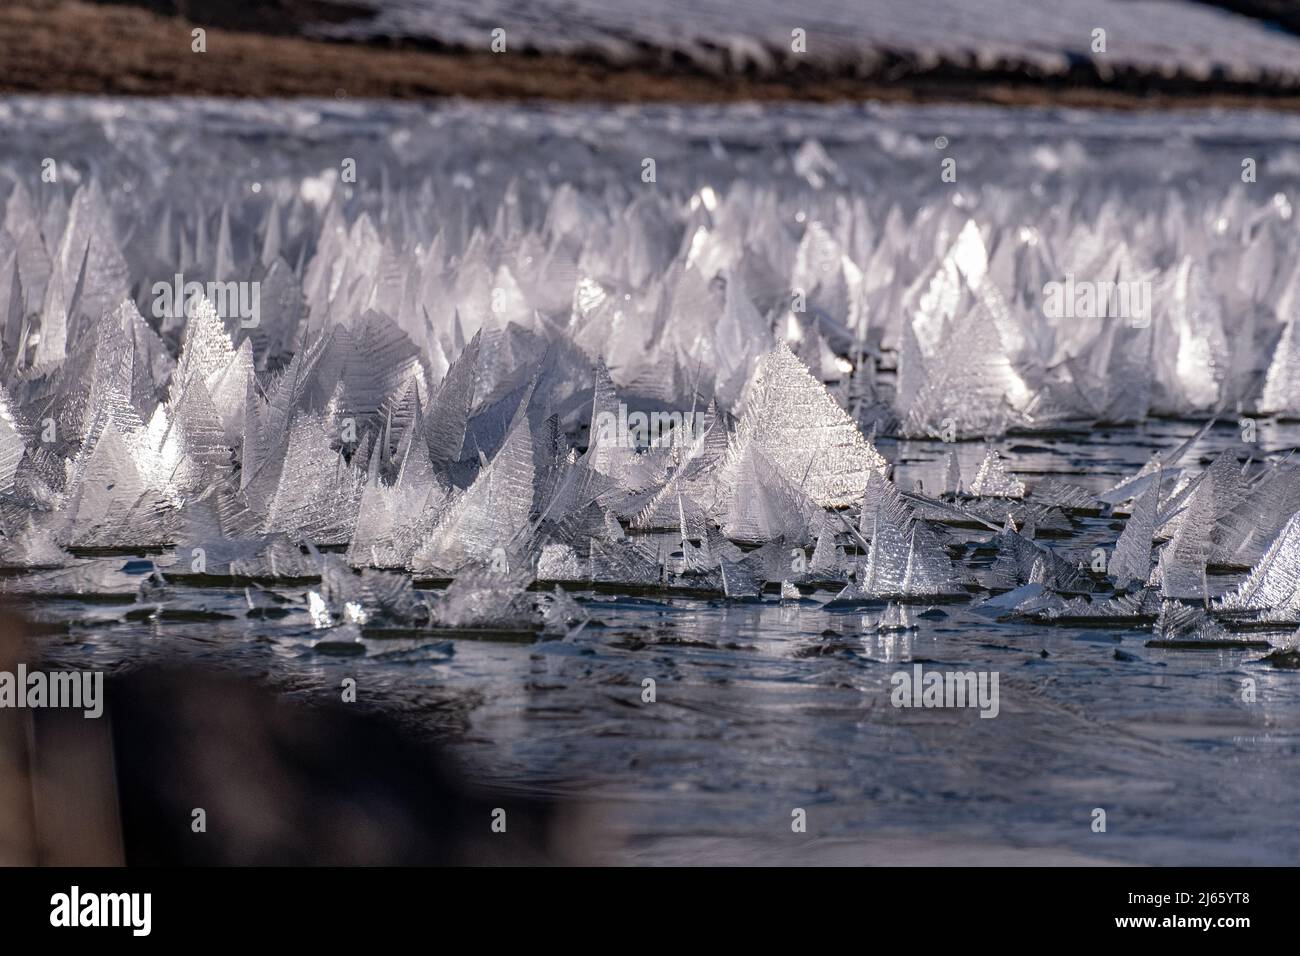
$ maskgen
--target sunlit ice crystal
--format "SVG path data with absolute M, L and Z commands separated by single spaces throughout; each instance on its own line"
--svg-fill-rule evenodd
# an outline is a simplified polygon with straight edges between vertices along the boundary
M 536 624 L 540 616 L 532 599 L 526 589 L 532 575 L 525 569 L 514 571 L 493 571 L 490 567 L 477 565 L 465 569 L 439 597 L 433 607 L 433 620 L 440 627 L 459 629 L 509 630 L 528 629 Z
M 371 474 L 362 493 L 355 528 L 348 549 L 348 560 L 356 566 L 405 567 L 423 540 L 435 527 L 450 497 L 450 489 L 433 479 L 426 481 L 403 475 L 392 485 L 385 484 L 376 474 Z
M 725 596 L 734 600 L 757 600 L 761 597 L 765 582 L 765 577 L 758 563 L 748 559 L 732 560 L 722 556 L 720 560 L 720 568 Z
M 591 616 L 583 606 L 557 585 L 550 594 L 544 596 L 540 604 L 544 630 L 550 633 L 572 637 L 590 622 Z
M 858 501 L 872 474 L 883 475 L 887 464 L 843 410 L 830 398 L 825 388 L 783 342 L 760 361 L 747 393 L 746 403 L 735 438 L 730 468 L 744 474 L 744 450 L 752 443 L 792 485 L 821 507 L 847 506 Z
M 1300 621 L 1300 513 L 1292 515 L 1265 554 L 1240 584 L 1215 603 L 1216 609 L 1227 612 L 1253 612 L 1275 620 Z
M 1206 537 L 1201 543 L 1204 548 L 1207 562 L 1213 562 L 1221 547 L 1220 542 L 1229 540 L 1221 533 L 1220 524 L 1234 515 L 1234 511 L 1246 500 L 1247 490 L 1240 467 L 1234 454 L 1225 450 L 1203 472 L 1175 487 L 1168 499 L 1162 502 L 1158 522 L 1159 533 L 1165 537 L 1176 537 L 1180 532 L 1184 521 L 1195 515 L 1205 522 L 1202 531 Z
M 588 566 L 591 581 L 602 583 L 647 586 L 659 586 L 664 581 L 663 562 L 660 556 L 641 543 L 630 540 L 611 542 L 591 539 L 588 544 Z
M 1221 510 L 1216 524 L 1212 561 L 1222 567 L 1239 568 L 1250 567 L 1262 557 L 1286 522 L 1300 507 L 1300 469 L 1288 462 L 1272 463 L 1261 473 L 1249 477 L 1243 485 L 1236 503 L 1229 502 L 1226 510 Z
M 528 520 L 533 508 L 535 470 L 533 441 L 525 408 L 520 407 L 505 442 L 493 460 L 482 468 L 472 485 L 449 505 L 436 526 L 411 558 L 413 570 L 435 569 L 454 570 L 471 561 L 503 560 L 503 556 L 517 549 L 528 529 Z
M 876 476 L 868 485 L 861 521 L 862 531 L 871 538 L 866 560 L 858 567 L 856 579 L 838 598 L 847 600 L 857 598 L 943 596 L 963 593 L 962 580 L 940 543 L 924 523 L 916 517 L 889 480 Z
M 1041 546 L 1017 531 L 1009 519 L 1007 525 L 997 539 L 998 555 L 990 574 L 992 588 L 1011 588 L 1028 583 L 1040 583 L 1058 593 L 1088 593 L 1094 588 L 1088 575 L 1049 549 Z
M 71 563 L 71 556 L 57 543 L 53 528 L 38 526 L 31 517 L 17 534 L 0 541 L 0 566 L 15 568 L 59 568 Z
M 814 517 L 821 514 L 817 506 L 798 486 L 791 483 L 786 476 L 754 443 L 750 443 L 737 453 L 729 468 L 732 485 L 728 506 L 720 516 L 720 523 L 725 534 L 734 540 L 760 543 L 779 537 L 802 543 L 811 541 Z
M 541 549 L 536 568 L 537 578 L 542 581 L 553 582 L 575 582 L 591 580 L 590 564 L 582 558 L 572 546 L 561 543 L 548 543 Z
M 309 416 L 302 416 L 293 423 L 277 488 L 269 504 L 264 530 L 301 534 L 320 544 L 342 544 L 348 542 L 354 530 L 363 490 L 363 479 L 331 446 L 331 439 L 322 420 Z
M 1190 493 L 1177 516 L 1177 530 L 1161 550 L 1149 583 L 1158 586 L 1162 595 L 1167 598 L 1209 598 L 1208 570 L 1209 556 L 1212 548 L 1211 537 L 1215 523 L 1217 503 L 1212 484 L 1204 482 Z
M 163 494 L 150 486 L 137 466 L 137 456 L 113 424 L 108 424 L 99 435 L 92 448 L 79 462 L 75 479 L 71 482 L 64 518 L 67 524 L 66 540 L 69 544 L 84 547 L 114 547 L 127 540 L 138 546 L 156 546 L 169 544 L 173 540 L 176 517 L 170 503 Z
M 1285 325 L 1269 366 L 1259 404 L 1260 412 L 1286 415 L 1290 417 L 1300 417 L 1300 332 L 1296 328 L 1297 316 L 1290 316 Z
M 970 486 L 971 493 L 980 497 L 992 497 L 1015 498 L 1023 497 L 1026 489 L 1025 484 L 1008 473 L 1005 465 L 996 450 L 989 448 Z
M 1108 566 L 1108 572 L 1114 579 L 1117 587 L 1124 588 L 1135 582 L 1141 586 L 1148 580 L 1151 570 L 1152 543 L 1155 531 L 1160 485 L 1158 472 L 1155 479 L 1140 496 L 1121 533 Z
M 18 467 L 27 448 L 8 395 L 0 384 L 0 496 L 12 490 Z

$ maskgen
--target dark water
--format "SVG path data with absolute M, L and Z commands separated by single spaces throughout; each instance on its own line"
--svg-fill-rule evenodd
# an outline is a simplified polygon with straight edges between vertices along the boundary
M 50 662 L 114 669 L 176 656 L 248 671 L 301 698 L 336 695 L 345 676 L 357 679 L 359 703 L 396 714 L 420 731 L 450 742 L 477 780 L 569 797 L 583 808 L 575 835 L 587 854 L 611 861 L 964 863 L 1073 862 L 1177 864 L 1300 863 L 1300 672 L 1273 669 L 1259 650 L 1185 651 L 1146 648 L 1150 629 L 1069 629 L 997 622 L 963 605 L 949 605 L 911 631 L 880 633 L 878 611 L 830 612 L 813 602 L 736 604 L 700 599 L 577 593 L 594 620 L 569 637 L 504 642 L 436 636 L 363 641 L 359 654 L 333 653 L 297 603 L 279 620 L 250 618 L 244 592 L 171 586 L 166 606 L 183 619 L 140 620 L 128 602 L 26 600 Z M 1152 422 L 1141 429 L 1008 438 L 998 446 L 1021 478 L 1055 475 L 1100 491 L 1197 430 L 1192 422 Z M 999 672 L 1001 710 L 994 720 L 960 709 L 897 709 L 890 705 L 891 675 L 920 661 L 928 669 Z M 1207 433 L 1182 462 L 1194 471 L 1224 447 L 1258 459 L 1300 444 L 1300 429 L 1261 423 L 1258 444 L 1244 445 L 1234 422 Z M 947 444 L 884 442 L 901 488 L 937 481 Z M 1073 562 L 1118 535 L 1108 519 L 1074 519 L 1074 535 L 1044 542 Z M 964 475 L 972 476 L 983 447 L 957 445 Z M 128 592 L 146 575 L 134 566 L 109 576 Z M 807 832 L 791 832 L 793 809 L 806 810 Z M 1093 809 L 1106 810 L 1106 833 L 1092 832 Z M 1256 702 L 1241 699 L 1244 678 L 1256 680 Z M 644 679 L 655 680 L 655 702 L 642 702 Z M 303 587 L 280 589 L 298 602 Z

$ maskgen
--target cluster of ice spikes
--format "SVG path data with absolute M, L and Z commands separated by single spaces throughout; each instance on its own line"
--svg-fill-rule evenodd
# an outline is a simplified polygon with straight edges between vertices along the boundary
M 160 185 L 129 163 L 113 122 L 103 121 L 107 159 L 57 165 L 52 183 L 4 162 L 0 268 L 0 559 L 12 567 L 65 569 L 84 551 L 159 549 L 168 575 L 247 580 L 326 579 L 327 562 L 371 571 L 358 598 L 335 572 L 319 596 L 322 620 L 343 620 L 367 600 L 404 607 L 374 574 L 456 581 L 442 620 L 470 622 L 536 582 L 684 589 L 742 599 L 782 587 L 834 586 L 841 602 L 961 598 L 978 589 L 1042 588 L 1031 609 L 1047 617 L 1112 613 L 1083 596 L 1100 584 L 1165 599 L 1209 599 L 1208 569 L 1258 565 L 1221 611 L 1275 617 L 1295 605 L 1290 517 L 1300 506 L 1291 465 L 1244 470 L 1226 456 L 1194 478 L 1163 461 L 1105 499 L 1057 482 L 1027 489 L 992 451 L 966 484 L 951 460 L 942 497 L 896 488 L 876 444 L 881 436 L 993 439 L 1007 430 L 1139 421 L 1153 414 L 1300 413 L 1300 345 L 1291 207 L 1285 195 L 1225 186 L 1192 203 L 1166 182 L 1118 192 L 1081 176 L 1080 144 L 1069 142 L 1023 161 L 1054 176 L 1052 200 L 991 175 L 977 189 L 943 181 L 928 159 L 900 174 L 915 144 L 897 137 L 827 149 L 817 139 L 733 156 L 721 142 L 666 148 L 656 180 L 624 150 L 530 140 L 576 166 L 513 167 L 502 143 L 468 142 L 450 152 L 427 131 L 390 126 L 364 181 L 340 176 L 356 158 L 308 174 L 288 150 L 234 160 L 153 130 L 149 148 L 180 157 Z M 1118 505 L 1133 508 L 1106 575 L 1091 574 L 1034 540 L 1035 531 Z M 1057 315 L 1045 303 L 1051 282 L 1152 290 L 1136 316 Z M 954 527 L 993 534 L 997 563 L 977 573 Z M 864 152 L 867 173 L 899 188 L 885 191 L 852 170 L 853 148 Z M 311 164 L 337 144 L 314 144 Z

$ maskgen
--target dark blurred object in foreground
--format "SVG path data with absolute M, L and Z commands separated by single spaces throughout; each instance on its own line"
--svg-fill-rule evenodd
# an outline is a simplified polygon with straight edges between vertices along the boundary
M 94 721 L 76 710 L 0 710 L 0 865 L 281 865 L 537 864 L 573 861 L 570 846 L 561 854 L 558 835 L 564 830 L 560 806 L 532 798 L 479 791 L 464 782 L 445 756 L 406 735 L 382 716 L 350 712 L 344 704 L 313 706 L 287 702 L 244 679 L 183 669 L 141 671 L 105 680 L 105 716 Z M 19 660 L 37 666 L 12 618 L 0 619 L 0 670 L 11 670 Z M 505 832 L 493 831 L 494 810 L 505 810 Z M 195 810 L 203 810 L 205 832 L 194 831 Z

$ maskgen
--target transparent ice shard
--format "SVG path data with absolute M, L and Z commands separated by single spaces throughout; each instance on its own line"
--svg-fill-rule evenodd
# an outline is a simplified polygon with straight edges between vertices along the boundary
M 1066 512 L 1083 513 L 1097 513 L 1100 507 L 1097 497 L 1088 489 L 1065 481 L 1055 476 L 1049 476 L 1036 484 L 1030 493 L 1029 500 L 1031 504 L 1057 508 Z
M 173 392 L 179 392 L 191 378 L 197 378 L 205 384 L 214 383 L 223 373 L 235 357 L 235 352 L 229 335 L 212 302 L 205 297 L 200 297 L 187 308 L 187 319 L 179 360 L 173 380 Z
M 92 180 L 78 188 L 69 209 L 67 222 L 52 261 L 52 270 L 42 309 L 42 323 L 34 360 L 36 364 L 53 363 L 63 360 L 81 314 L 95 322 L 129 295 L 130 271 L 115 238 L 111 215 L 98 183 Z
M 65 514 L 68 544 L 81 547 L 116 547 L 127 541 L 136 546 L 163 546 L 171 543 L 174 530 L 174 513 L 165 497 L 145 484 L 135 463 L 136 456 L 132 453 L 113 424 L 107 424 L 83 460 L 68 495 L 69 501 Z
M 354 565 L 387 568 L 405 567 L 425 536 L 433 530 L 450 498 L 450 490 L 430 474 L 421 476 L 405 471 L 393 485 L 386 484 L 374 472 L 368 478 L 359 503 L 356 526 L 349 544 L 348 559 Z
M 723 532 L 732 540 L 761 543 L 781 536 L 793 542 L 811 541 L 814 518 L 820 516 L 820 510 L 799 488 L 788 481 L 780 469 L 754 444 L 749 444 L 730 465 L 734 486 L 728 508 L 720 517 Z
M 354 532 L 364 486 L 364 478 L 351 468 L 331 446 L 331 438 L 322 420 L 312 416 L 302 415 L 293 422 L 277 488 L 269 503 L 264 530 L 300 536 L 317 544 L 347 544 Z
M 1151 575 L 1151 558 L 1160 488 L 1159 473 L 1138 498 L 1136 504 L 1121 533 L 1109 563 L 1108 572 L 1115 582 L 1117 588 L 1124 589 L 1135 583 L 1143 586 Z
M 1167 600 L 1162 603 L 1155 627 L 1155 637 L 1150 643 L 1156 646 L 1170 646 L 1193 647 L 1200 645 L 1218 647 L 1244 643 L 1250 638 L 1232 634 L 1210 617 L 1204 608 L 1179 603 L 1178 601 Z
M 715 345 L 717 367 L 715 392 L 722 408 L 734 408 L 739 402 L 753 363 L 758 356 L 771 347 L 771 327 L 752 303 L 743 272 L 731 269 L 727 275 L 725 307 L 718 323 Z
M 591 620 L 591 616 L 582 605 L 571 597 L 558 585 L 550 594 L 544 596 L 540 607 L 543 623 L 543 629 L 548 633 L 572 637 Z
M 1119 319 L 1106 320 L 1099 338 L 1088 343 L 1082 355 L 1071 355 L 1064 360 L 1063 367 L 1068 373 L 1069 386 L 1055 390 L 1054 397 L 1067 403 L 1069 410 L 1085 418 L 1116 423 L 1140 421 L 1147 417 L 1152 399 L 1155 337 L 1150 324 L 1135 328 Z
M 978 497 L 1022 498 L 1025 493 L 1025 484 L 1007 472 L 1005 465 L 996 450 L 989 448 L 970 486 L 971 493 Z
M 845 572 L 844 552 L 836 546 L 835 533 L 829 522 L 823 525 L 817 537 L 815 546 L 807 567 L 807 573 L 810 578 L 822 580 L 833 580 L 838 578 Z
M 594 390 L 588 449 L 586 457 L 587 467 L 616 479 L 623 479 L 636 456 L 635 450 L 628 445 L 619 423 L 626 420 L 626 411 L 621 416 L 617 393 L 613 382 L 604 363 L 597 361 L 594 370 Z
M 591 580 L 591 574 L 588 565 L 572 546 L 562 543 L 550 543 L 543 546 L 537 562 L 536 576 L 538 580 L 549 582 L 578 582 Z
M 333 344 L 340 367 L 339 376 L 344 388 L 341 415 L 361 422 L 377 413 L 388 397 L 404 390 L 409 381 L 419 382 L 422 373 L 417 348 L 403 330 L 387 316 L 369 309 L 350 327 L 335 327 Z
M 625 473 L 624 484 L 636 486 L 649 485 L 642 498 L 632 498 L 640 505 L 635 509 L 632 526 L 639 529 L 665 529 L 675 525 L 678 517 L 678 500 L 686 501 L 715 516 L 717 511 L 728 499 L 730 489 L 721 470 L 726 461 L 730 438 L 724 418 L 712 404 L 705 414 L 704 432 L 687 448 L 675 448 L 660 458 L 662 473 L 630 469 Z
M 1268 369 L 1259 403 L 1259 411 L 1269 414 L 1280 414 L 1290 417 L 1300 417 L 1300 333 L 1296 326 L 1297 316 L 1292 316 L 1287 320 Z
M 1220 509 L 1214 537 L 1214 548 L 1210 560 L 1221 567 L 1249 568 L 1261 558 L 1290 516 L 1300 509 L 1300 475 L 1294 465 L 1279 463 L 1270 466 L 1243 487 L 1240 501 L 1226 510 Z
M 153 453 L 147 478 L 152 486 L 165 489 L 174 496 L 191 495 L 226 482 L 232 473 L 233 459 L 229 436 L 214 402 L 203 382 L 196 378 L 189 383 L 170 407 L 159 408 L 151 425 Z
M 35 303 L 41 301 L 51 270 L 51 261 L 42 238 L 40 221 L 37 210 L 30 193 L 21 179 L 17 179 L 6 201 L 4 221 L 4 229 L 14 239 L 16 247 L 16 266 L 28 303 Z
M 20 426 L 7 391 L 0 384 L 0 497 L 13 490 L 15 476 L 26 450 L 25 442 L 20 430 Z
M 1217 610 L 1228 612 L 1251 612 L 1272 620 L 1300 620 L 1300 513 L 1292 515 L 1261 559 L 1237 587 L 1224 595 L 1213 605 Z
M 1167 322 L 1160 323 L 1155 352 L 1158 373 L 1169 394 L 1169 407 L 1181 410 L 1212 408 L 1219 403 L 1228 356 L 1232 354 L 1222 323 L 1222 307 L 1210 290 L 1202 267 L 1186 256 L 1166 279 L 1165 288 L 1152 295 L 1154 301 L 1166 303 Z
M 1050 550 L 1035 543 L 1017 531 L 1009 519 L 1007 525 L 997 539 L 998 555 L 990 573 L 992 588 L 1011 588 L 1031 582 L 1041 584 L 1057 593 L 1070 594 L 1090 593 L 1093 589 L 1093 583 L 1087 573 L 1066 561 Z
M 944 495 L 959 495 L 962 491 L 962 477 L 957 457 L 954 451 L 948 451 L 945 461 L 943 483 L 940 492 Z
M 1172 538 L 1163 547 L 1149 583 L 1159 587 L 1164 598 L 1209 599 L 1207 572 L 1217 505 L 1212 484 L 1205 483 L 1189 496 L 1178 515 L 1178 527 Z
M 1161 472 L 1166 480 L 1177 479 L 1182 472 L 1176 467 L 1190 449 L 1206 435 L 1215 423 L 1215 419 L 1210 419 L 1195 433 L 1175 448 L 1165 454 L 1155 453 L 1132 478 L 1121 480 L 1110 490 L 1098 496 L 1099 501 L 1116 506 L 1143 493 L 1147 484 L 1156 481 Z
M 451 572 L 471 561 L 498 561 L 518 549 L 528 531 L 528 520 L 533 511 L 534 479 L 534 446 L 524 402 L 520 407 L 503 446 L 492 461 L 481 470 L 471 486 L 449 505 L 438 524 L 412 557 L 413 570 L 440 569 Z
M 784 475 L 785 479 L 821 507 L 849 506 L 859 499 L 871 474 L 884 475 L 888 463 L 866 440 L 849 417 L 783 342 L 777 348 L 762 359 L 749 386 L 745 408 L 737 432 L 727 472 L 743 471 L 746 451 L 750 443 Z
M 604 542 L 593 538 L 589 543 L 589 562 L 590 580 L 594 582 L 640 586 L 659 586 L 664 578 L 662 562 L 658 555 L 630 540 L 622 542 Z
M 723 556 L 719 561 L 725 597 L 735 600 L 756 600 L 760 598 L 765 584 L 765 577 L 756 562 L 746 559 L 733 561 Z
M 969 219 L 942 259 L 921 276 L 905 296 L 905 302 L 914 302 L 910 323 L 905 316 L 904 322 L 914 331 L 921 352 L 928 358 L 940 351 L 942 338 L 956 316 L 967 288 L 979 285 L 988 267 L 987 252 L 977 226 Z
M 978 613 L 1000 618 L 1006 616 L 1028 618 L 1065 607 L 1068 602 L 1039 582 L 1030 582 L 993 596 L 988 599 L 973 606 L 972 610 Z
M 1020 410 L 1030 404 L 1031 392 L 1020 374 L 1014 367 L 986 303 L 977 300 L 936 343 L 934 354 L 925 358 L 923 382 L 909 387 L 915 389 L 910 405 L 897 408 L 903 420 L 902 432 L 909 437 L 984 437 L 999 434 L 1021 418 Z
M 53 528 L 39 526 L 33 517 L 29 517 L 23 527 L 13 536 L 0 539 L 0 566 L 15 568 L 57 568 L 72 563 L 72 556 L 57 544 Z
M 532 578 L 527 569 L 503 573 L 495 572 L 485 566 L 473 565 L 465 568 L 436 600 L 433 611 L 435 625 L 445 628 L 477 630 L 531 630 L 540 621 L 534 602 L 526 589 Z
M 1219 548 L 1219 519 L 1229 514 L 1243 500 L 1245 489 L 1240 468 L 1233 453 L 1224 451 L 1204 471 L 1174 491 L 1162 504 L 1157 521 L 1158 530 L 1165 537 L 1175 536 L 1186 517 L 1194 511 L 1193 506 L 1204 512 L 1207 532 L 1205 547 L 1207 564 Z
M 863 514 L 864 531 L 870 535 L 870 547 L 864 564 L 860 566 L 854 588 L 859 597 L 912 597 L 953 595 L 965 592 L 950 559 L 932 533 L 916 518 L 892 484 L 883 478 L 875 477 L 869 484 Z

